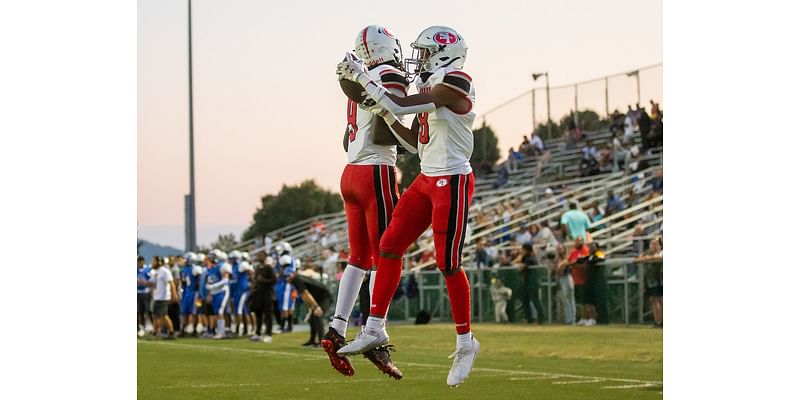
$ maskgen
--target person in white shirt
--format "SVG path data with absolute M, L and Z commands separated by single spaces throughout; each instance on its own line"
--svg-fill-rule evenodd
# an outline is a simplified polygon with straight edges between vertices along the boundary
M 153 294 L 154 303 L 153 308 L 154 320 L 154 335 L 158 335 L 162 327 L 167 330 L 167 335 L 164 339 L 174 339 L 174 330 L 172 322 L 168 316 L 168 305 L 171 303 L 177 303 L 179 299 L 171 271 L 167 265 L 168 260 L 156 257 L 153 267 L 153 272 L 148 285 L 154 289 Z
M 531 144 L 535 151 L 538 156 L 544 152 L 544 145 L 542 140 L 536 133 L 532 133 L 531 136 Z

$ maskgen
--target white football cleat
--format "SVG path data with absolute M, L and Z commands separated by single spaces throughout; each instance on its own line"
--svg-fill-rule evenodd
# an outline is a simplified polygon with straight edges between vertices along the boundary
M 380 331 L 371 331 L 363 330 L 357 335 L 355 340 L 349 343 L 338 350 L 337 354 L 341 356 L 360 354 L 365 352 L 387 344 L 389 343 L 389 337 L 385 329 L 381 329 Z
M 454 387 L 458 386 L 466 380 L 469 376 L 480 348 L 480 342 L 472 336 L 472 344 L 457 348 L 455 352 L 448 358 L 454 358 L 453 364 L 447 378 L 447 386 Z
M 265 336 L 260 340 L 264 343 L 272 343 L 272 336 Z
M 217 340 L 224 339 L 226 337 L 225 334 L 222 334 L 220 333 L 213 336 L 213 339 Z

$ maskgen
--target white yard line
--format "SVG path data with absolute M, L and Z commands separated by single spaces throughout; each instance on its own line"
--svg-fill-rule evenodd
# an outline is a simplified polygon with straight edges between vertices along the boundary
M 574 384 L 608 382 L 626 383 L 628 385 L 607 386 L 603 389 L 623 389 L 656 386 L 663 386 L 662 381 L 650 381 L 626 378 L 614 378 L 545 372 L 475 367 L 473 371 L 492 372 L 503 374 L 526 375 L 533 376 L 528 379 L 560 379 L 567 378 L 574 379 L 574 381 L 566 381 L 552 382 L 556 384 Z M 328 359 L 327 355 L 302 354 L 275 350 L 235 348 L 228 347 L 190 344 L 181 344 L 172 342 L 154 341 L 137 341 L 141 344 L 154 344 L 164 346 L 191 348 L 201 350 L 217 351 L 221 350 L 254 354 L 262 354 L 313 360 Z M 402 362 L 401 365 L 429 368 L 437 368 L 450 369 L 449 365 L 430 364 L 424 363 Z M 510 380 L 521 380 L 526 378 L 511 377 Z

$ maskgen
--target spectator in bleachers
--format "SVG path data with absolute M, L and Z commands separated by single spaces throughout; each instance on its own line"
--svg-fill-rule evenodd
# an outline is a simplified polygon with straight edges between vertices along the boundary
M 596 159 L 597 154 L 597 150 L 593 143 L 594 142 L 591 139 L 587 140 L 585 145 L 582 149 L 583 158 L 587 160 L 592 159 Z
M 330 246 L 322 251 L 322 271 L 332 277 L 336 275 L 337 271 L 337 266 L 339 259 L 338 254 L 333 246 Z
M 474 257 L 476 265 L 476 268 L 482 269 L 483 268 L 490 268 L 493 264 L 493 262 L 486 247 L 486 238 L 479 238 L 476 244 L 475 255 Z
M 627 172 L 630 174 L 635 174 L 640 172 L 648 168 L 649 164 L 647 160 L 643 158 L 638 146 L 634 145 L 635 146 L 631 146 L 628 159 L 626 160 Z
M 515 151 L 513 147 L 509 149 L 508 157 L 506 161 L 505 168 L 510 172 L 515 172 L 518 168 L 519 164 L 523 161 L 524 158 L 522 153 Z
M 518 228 L 518 232 L 515 237 L 516 242 L 521 245 L 527 244 L 531 244 L 533 240 L 532 236 L 524 222 L 520 223 Z
M 628 144 L 632 144 L 634 139 L 634 123 L 631 115 L 626 115 L 624 119 L 623 143 Z
M 549 150 L 545 150 L 542 154 L 538 159 L 536 166 L 535 176 L 540 176 L 547 167 L 549 163 L 552 158 L 552 154 Z
M 620 197 L 615 195 L 615 193 L 610 188 L 607 192 L 607 200 L 605 210 L 605 215 L 610 216 L 625 209 L 625 206 Z
M 651 111 L 650 113 L 653 120 L 659 120 L 661 117 L 661 111 L 657 102 L 656 104 L 651 98 L 650 102 L 651 106 Z
M 549 226 L 548 221 L 543 221 L 541 225 L 535 224 L 531 224 L 531 233 L 533 237 L 533 241 L 534 247 L 538 254 L 541 254 L 545 260 L 551 260 L 555 258 L 557 248 L 559 243 Z
M 650 134 L 651 132 L 651 120 L 649 116 L 646 111 L 642 107 L 639 111 L 638 123 L 641 143 L 645 152 L 649 147 L 652 147 Z
M 523 142 L 520 144 L 519 151 L 524 157 L 531 157 L 535 156 L 535 152 L 533 147 L 527 136 L 523 136 Z
M 509 180 L 509 173 L 508 169 L 504 167 L 498 170 L 496 175 L 496 179 L 492 186 L 494 188 L 492 189 L 497 189 L 507 184 Z
M 658 195 L 661 195 L 663 192 L 663 168 L 658 168 L 649 183 L 651 188 L 651 193 Z
M 660 239 L 651 241 L 649 249 L 634 260 L 634 262 L 641 263 L 645 269 L 645 294 L 648 298 L 654 318 L 654 327 L 659 328 L 663 328 L 663 254 Z
M 609 143 L 605 143 L 601 149 L 597 153 L 596 159 L 598 164 L 598 168 L 600 173 L 608 173 L 613 171 L 613 154 L 612 145 Z
M 612 149 L 612 156 L 613 162 L 612 167 L 613 167 L 612 171 L 616 172 L 624 167 L 627 154 L 627 150 L 620 139 L 617 131 L 612 131 L 611 143 Z
M 536 156 L 542 155 L 544 151 L 544 145 L 542 140 L 535 132 L 531 134 L 531 145 Z
M 561 218 L 561 223 L 564 228 L 565 226 L 567 237 L 572 240 L 579 238 L 586 240 L 586 230 L 590 228 L 591 222 L 586 213 L 578 209 L 578 204 L 575 202 L 570 202 L 568 211 L 563 214 Z

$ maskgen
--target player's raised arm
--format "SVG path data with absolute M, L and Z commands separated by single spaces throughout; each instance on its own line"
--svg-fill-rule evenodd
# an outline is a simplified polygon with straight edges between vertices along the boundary
M 447 75 L 442 84 L 436 85 L 430 92 L 417 94 L 406 97 L 399 97 L 389 93 L 387 89 L 375 82 L 366 74 L 363 64 L 352 53 L 348 53 L 346 59 L 337 66 L 337 71 L 343 78 L 357 82 L 362 85 L 370 98 L 374 100 L 383 108 L 395 115 L 416 114 L 426 112 L 433 112 L 440 107 L 449 107 L 452 111 L 461 113 L 470 111 L 471 104 L 467 96 L 469 92 L 471 81 L 465 76 Z

